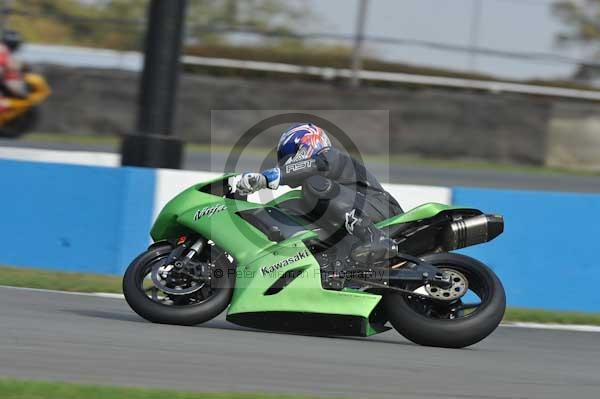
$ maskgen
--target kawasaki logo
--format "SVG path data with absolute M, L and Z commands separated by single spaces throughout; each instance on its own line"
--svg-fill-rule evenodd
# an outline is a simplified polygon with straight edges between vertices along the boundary
M 260 269 L 263 275 L 266 275 L 298 261 L 306 258 L 310 256 L 309 250 L 305 250 L 300 252 L 295 255 L 288 258 L 280 261 L 272 265 L 263 267 Z
M 221 205 L 210 206 L 212 207 L 206 207 L 200 210 L 197 210 L 195 214 L 194 215 L 194 221 L 196 221 L 200 219 L 205 216 L 211 216 L 215 214 L 223 211 L 227 209 L 226 205 L 225 205 L 219 204 Z

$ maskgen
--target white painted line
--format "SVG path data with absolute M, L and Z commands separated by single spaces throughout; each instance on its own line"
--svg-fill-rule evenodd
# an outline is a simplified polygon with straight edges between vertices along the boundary
M 120 154 L 101 152 L 56 150 L 36 149 L 9 147 L 0 147 L 0 159 L 18 160 L 22 161 L 55 163 L 99 166 L 112 167 L 116 167 L 120 165 Z
M 111 293 L 104 293 L 100 292 L 98 293 L 92 293 L 92 295 L 99 297 L 109 298 L 116 299 L 124 299 L 124 295 L 123 294 Z
M 600 333 L 600 326 L 586 325 L 561 324 L 545 323 L 539 323 L 519 322 L 511 323 L 504 323 L 500 326 L 504 327 L 517 328 L 534 329 L 553 330 L 568 331 L 589 332 L 593 332 Z
M 124 299 L 124 296 L 122 294 L 108 293 L 92 293 L 76 292 L 55 290 L 21 287 L 16 287 L 12 286 L 0 285 L 0 289 L 9 289 L 23 291 L 27 291 L 43 293 L 61 294 L 68 295 L 87 296 L 104 298 L 117 299 Z

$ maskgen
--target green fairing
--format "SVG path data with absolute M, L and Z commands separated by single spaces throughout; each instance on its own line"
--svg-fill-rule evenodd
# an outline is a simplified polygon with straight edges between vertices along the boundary
M 357 316 L 363 320 L 366 327 L 361 334 L 370 335 L 383 331 L 368 323 L 369 317 L 381 299 L 380 295 L 348 290 L 339 291 L 323 289 L 321 283 L 320 266 L 303 241 L 318 236 L 312 231 L 301 232 L 279 243 L 270 241 L 262 232 L 235 213 L 239 211 L 278 205 L 284 201 L 300 197 L 301 192 L 297 190 L 289 192 L 264 205 L 226 198 L 199 191 L 210 183 L 221 181 L 225 177 L 220 177 L 211 181 L 194 185 L 177 196 L 166 205 L 158 217 L 151 231 L 152 238 L 156 241 L 175 238 L 191 230 L 211 240 L 234 257 L 237 264 L 235 290 L 227 315 L 262 312 L 301 312 Z M 427 204 L 406 213 L 378 223 L 379 227 L 427 218 L 451 207 L 439 204 Z M 276 295 L 263 295 L 286 271 L 301 269 L 302 273 Z M 197 217 L 197 212 L 223 204 L 226 209 Z M 263 272 L 262 268 L 268 268 L 274 265 L 278 265 L 274 270 Z
M 321 285 L 320 266 L 312 255 L 289 264 L 275 271 L 268 273 L 263 273 L 260 269 L 268 267 L 298 254 L 304 254 L 307 249 L 303 242 L 293 239 L 281 243 L 274 252 L 243 266 L 239 264 L 236 275 L 236 287 L 229 310 L 228 315 L 249 312 L 272 311 L 285 311 L 352 315 L 367 318 L 381 299 L 381 295 L 340 291 L 324 290 Z M 275 295 L 268 296 L 262 295 L 280 277 L 286 272 L 293 269 L 301 269 L 302 273 L 281 291 Z
M 276 206 L 286 201 L 294 199 L 299 199 L 303 196 L 301 190 L 293 190 L 285 193 L 275 198 L 265 205 L 266 206 Z
M 223 198 L 198 191 L 203 187 L 215 182 L 221 181 L 230 176 L 234 176 L 234 174 L 229 174 L 194 185 L 179 194 L 168 202 L 163 208 L 155 221 L 150 233 L 151 237 L 155 241 L 174 238 L 183 233 L 185 233 L 185 229 L 176 222 L 179 215 L 187 210 L 197 209 L 212 203 L 222 202 Z
M 426 203 L 402 214 L 394 216 L 390 218 L 377 223 L 376 226 L 380 228 L 396 224 L 399 224 L 416 221 L 429 218 L 434 216 L 445 210 L 460 209 L 464 209 L 452 206 L 436 203 Z

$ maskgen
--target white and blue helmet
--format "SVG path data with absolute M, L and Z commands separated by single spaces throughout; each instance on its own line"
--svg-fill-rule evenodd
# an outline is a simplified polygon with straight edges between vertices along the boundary
M 305 123 L 293 127 L 283 133 L 280 139 L 277 149 L 277 155 L 279 164 L 281 164 L 313 158 L 323 150 L 331 147 L 331 142 L 325 131 L 316 125 L 309 123 Z

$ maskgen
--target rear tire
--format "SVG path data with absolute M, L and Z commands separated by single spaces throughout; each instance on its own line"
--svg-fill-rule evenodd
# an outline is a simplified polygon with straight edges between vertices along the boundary
M 504 316 L 506 301 L 504 289 L 500 281 L 493 271 L 482 263 L 474 259 L 463 255 L 450 253 L 427 255 L 424 260 L 438 267 L 446 267 L 460 271 L 469 276 L 469 281 L 479 278 L 481 286 L 485 287 L 486 292 L 480 306 L 473 312 L 464 316 L 452 319 L 432 318 L 420 313 L 410 304 L 411 298 L 405 294 L 397 293 L 389 293 L 384 296 L 384 308 L 387 316 L 393 327 L 402 335 L 413 342 L 421 345 L 428 346 L 451 348 L 461 348 L 475 344 L 490 335 L 497 327 Z
M 128 304 L 136 313 L 145 319 L 155 323 L 181 325 L 194 325 L 202 323 L 214 318 L 227 308 L 230 302 L 234 285 L 234 274 L 233 264 L 224 261 L 219 267 L 221 277 L 213 280 L 213 284 L 217 287 L 216 292 L 203 302 L 182 306 L 170 306 L 156 302 L 147 296 L 140 284 L 147 272 L 149 265 L 158 260 L 167 256 L 174 249 L 171 245 L 165 244 L 153 247 L 140 255 L 130 264 L 123 278 L 123 293 Z

